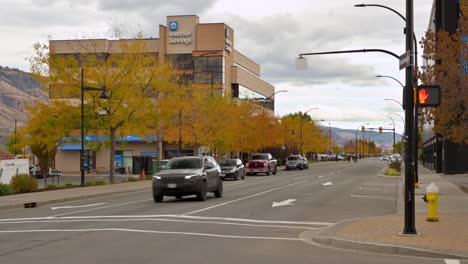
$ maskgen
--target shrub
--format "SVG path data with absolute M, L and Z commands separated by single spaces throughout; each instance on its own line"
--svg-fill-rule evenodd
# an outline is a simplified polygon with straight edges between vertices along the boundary
M 74 186 L 72 183 L 65 183 L 65 187 L 70 188 Z
M 385 175 L 388 176 L 400 176 L 400 173 L 395 169 L 391 168 L 387 168 L 385 172 Z
M 38 184 L 36 179 L 32 177 L 28 174 L 18 174 L 11 179 L 10 186 L 14 193 L 24 193 L 37 191 L 38 187 Z
M 401 162 L 397 161 L 393 161 L 395 162 L 391 162 L 389 165 L 389 168 L 395 169 L 397 172 L 401 172 Z
M 152 180 L 153 178 L 154 177 L 150 175 L 146 175 L 145 178 L 145 180 Z
M 8 195 L 12 194 L 12 191 L 10 185 L 6 184 L 0 183 L 0 196 Z

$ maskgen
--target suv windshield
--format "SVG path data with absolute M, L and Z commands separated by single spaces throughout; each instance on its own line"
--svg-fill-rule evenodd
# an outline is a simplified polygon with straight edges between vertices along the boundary
M 223 160 L 218 164 L 221 166 L 236 166 L 236 160 Z
M 202 168 L 202 159 L 192 158 L 188 159 L 172 159 L 165 165 L 165 169 L 169 170 L 174 169 L 198 169 Z
M 288 160 L 301 160 L 301 157 L 297 156 L 291 156 L 286 159 Z
M 270 159 L 268 157 L 268 155 L 262 154 L 264 155 L 260 154 L 259 154 L 257 155 L 252 155 L 251 159 L 254 160 L 266 160 Z

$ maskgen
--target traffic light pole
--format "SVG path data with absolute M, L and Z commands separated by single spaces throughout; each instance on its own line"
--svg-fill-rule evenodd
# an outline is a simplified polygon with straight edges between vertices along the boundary
M 415 203 L 414 199 L 415 197 L 414 190 L 415 186 L 414 177 L 414 141 L 416 140 L 414 137 L 414 102 L 413 95 L 414 91 L 413 64 L 413 57 L 410 55 L 410 64 L 406 69 L 406 84 L 404 90 L 405 122 L 406 139 L 405 142 L 405 179 L 404 202 L 404 225 L 403 234 L 417 234 L 415 226 Z M 413 10 L 413 0 L 406 0 L 406 49 L 411 55 L 414 53 L 412 36 L 414 31 Z

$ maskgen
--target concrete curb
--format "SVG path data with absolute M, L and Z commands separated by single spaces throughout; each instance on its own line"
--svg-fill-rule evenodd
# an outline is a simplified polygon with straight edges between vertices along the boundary
M 64 197 L 53 198 L 42 201 L 26 200 L 19 202 L 15 204 L 4 205 L 0 205 L 0 210 L 14 209 L 21 208 L 26 208 L 26 204 L 36 204 L 30 208 L 41 206 L 58 203 L 65 202 L 94 198 L 101 197 L 110 196 L 118 194 L 128 193 L 141 191 L 146 190 L 146 191 L 151 190 L 146 187 L 135 188 L 131 189 L 114 191 L 110 191 L 99 193 L 88 194 L 83 196 L 82 194 L 76 196 Z M 85 187 L 88 188 L 94 188 L 92 187 Z
M 459 254 L 459 253 L 446 252 L 434 250 L 401 245 L 389 244 L 374 242 L 369 242 L 340 238 L 333 236 L 335 230 L 339 229 L 340 227 L 360 219 L 355 219 L 353 220 L 346 220 L 329 227 L 324 228 L 320 231 L 315 230 L 303 232 L 300 236 L 302 240 L 308 243 L 314 243 L 333 248 L 361 252 L 381 254 L 385 254 L 409 256 L 447 259 L 468 259 L 468 255 Z

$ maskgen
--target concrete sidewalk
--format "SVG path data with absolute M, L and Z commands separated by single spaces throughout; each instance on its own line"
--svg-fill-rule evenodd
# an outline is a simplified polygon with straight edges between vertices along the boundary
M 444 179 L 445 175 L 438 175 L 420 165 L 419 170 L 419 176 L 420 188 L 415 191 L 416 225 L 417 235 L 402 235 L 404 223 L 403 177 L 400 181 L 400 188 L 398 196 L 398 214 L 393 215 L 344 221 L 318 232 L 309 231 L 302 235 L 303 239 L 310 242 L 344 249 L 376 253 L 405 255 L 440 258 L 468 259 L 468 221 L 468 195 L 461 191 L 460 187 Z M 431 181 L 439 185 L 439 222 L 426 222 L 427 210 L 427 205 L 422 199 L 427 186 Z M 460 175 L 460 177 L 467 177 L 467 175 Z
M 28 207 L 32 207 L 55 203 L 82 199 L 86 198 L 104 196 L 114 194 L 138 191 L 150 191 L 152 182 L 149 180 L 135 182 L 119 183 L 98 186 L 80 187 L 58 190 L 37 192 L 4 196 L 0 196 L 0 209 L 6 209 Z

